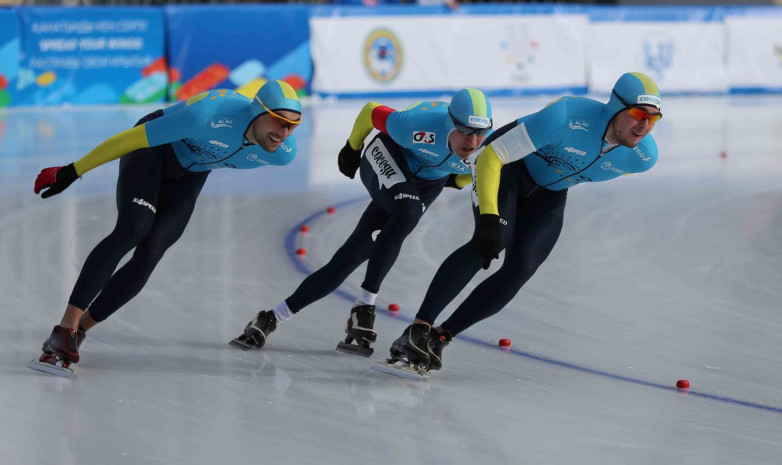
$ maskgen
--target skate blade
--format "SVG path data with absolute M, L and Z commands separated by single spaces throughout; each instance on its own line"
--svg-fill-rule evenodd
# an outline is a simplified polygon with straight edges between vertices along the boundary
M 70 378 L 74 371 L 70 368 L 67 368 L 36 360 L 32 360 L 27 364 L 27 368 L 34 370 L 61 377 Z
M 340 342 L 336 348 L 337 353 L 338 352 L 359 356 L 366 358 L 370 357 L 373 354 L 374 350 L 373 348 L 364 348 L 359 346 L 355 344 L 350 343 Z
M 254 347 L 237 337 L 230 341 L 229 344 L 230 345 L 246 351 L 253 349 Z
M 371 370 L 417 381 L 428 381 L 430 375 L 426 370 L 422 369 L 417 370 L 406 364 L 398 365 L 386 362 L 377 362 L 370 367 Z

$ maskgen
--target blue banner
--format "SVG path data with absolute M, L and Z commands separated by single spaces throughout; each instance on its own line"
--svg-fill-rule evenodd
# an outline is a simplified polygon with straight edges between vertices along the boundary
M 20 30 L 17 16 L 12 10 L 6 9 L 0 9 L 0 107 L 8 106 L 12 104 L 15 98 L 15 90 L 19 67 Z
M 300 95 L 309 92 L 312 70 L 309 45 L 309 24 L 310 8 L 306 6 L 288 5 L 165 6 L 168 28 L 168 51 L 172 77 L 170 96 L 172 100 L 184 100 L 203 91 L 215 88 L 233 89 L 250 97 L 268 79 L 287 80 Z
M 16 105 L 50 105 L 66 103 L 80 104 L 111 103 L 142 103 L 164 101 L 168 82 L 164 56 L 164 27 L 162 10 L 155 8 L 54 8 L 21 8 L 17 10 L 21 20 L 21 45 L 22 53 L 18 76 Z

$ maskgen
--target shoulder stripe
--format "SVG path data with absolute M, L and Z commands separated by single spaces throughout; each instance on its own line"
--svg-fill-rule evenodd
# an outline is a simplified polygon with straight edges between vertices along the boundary
M 388 134 L 386 126 L 387 120 L 389 116 L 394 110 L 389 107 L 381 105 L 373 109 L 371 116 L 373 126 L 382 132 Z

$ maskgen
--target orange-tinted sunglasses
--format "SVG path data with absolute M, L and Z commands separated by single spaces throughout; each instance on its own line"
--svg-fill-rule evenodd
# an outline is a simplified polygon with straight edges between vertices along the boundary
M 659 121 L 662 117 L 661 113 L 652 114 L 647 112 L 639 107 L 629 107 L 628 112 L 634 119 L 638 121 L 642 121 L 648 119 L 650 124 L 654 124 Z
M 290 126 L 291 131 L 297 127 L 302 121 L 301 119 L 294 121 L 286 118 L 278 114 L 271 110 L 267 107 L 258 99 L 264 109 L 273 118 L 283 127 Z

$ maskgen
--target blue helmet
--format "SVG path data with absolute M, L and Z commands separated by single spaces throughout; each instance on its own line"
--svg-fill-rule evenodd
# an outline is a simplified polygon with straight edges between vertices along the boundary
M 301 114 L 301 103 L 296 93 L 290 84 L 286 82 L 278 80 L 270 80 L 263 85 L 258 91 L 251 104 L 251 108 L 255 117 L 259 115 L 268 111 L 268 110 L 275 111 L 283 110 L 295 112 Z
M 449 112 L 454 123 L 458 129 L 460 125 L 467 128 L 482 130 L 489 130 L 492 126 L 492 112 L 490 104 L 488 100 L 482 91 L 471 88 L 459 90 L 453 97 L 449 105 Z
M 613 89 L 607 105 L 608 114 L 613 118 L 618 113 L 628 107 L 639 105 L 649 105 L 661 110 L 661 95 L 659 89 L 652 79 L 643 73 L 633 72 L 623 74 L 618 80 Z

